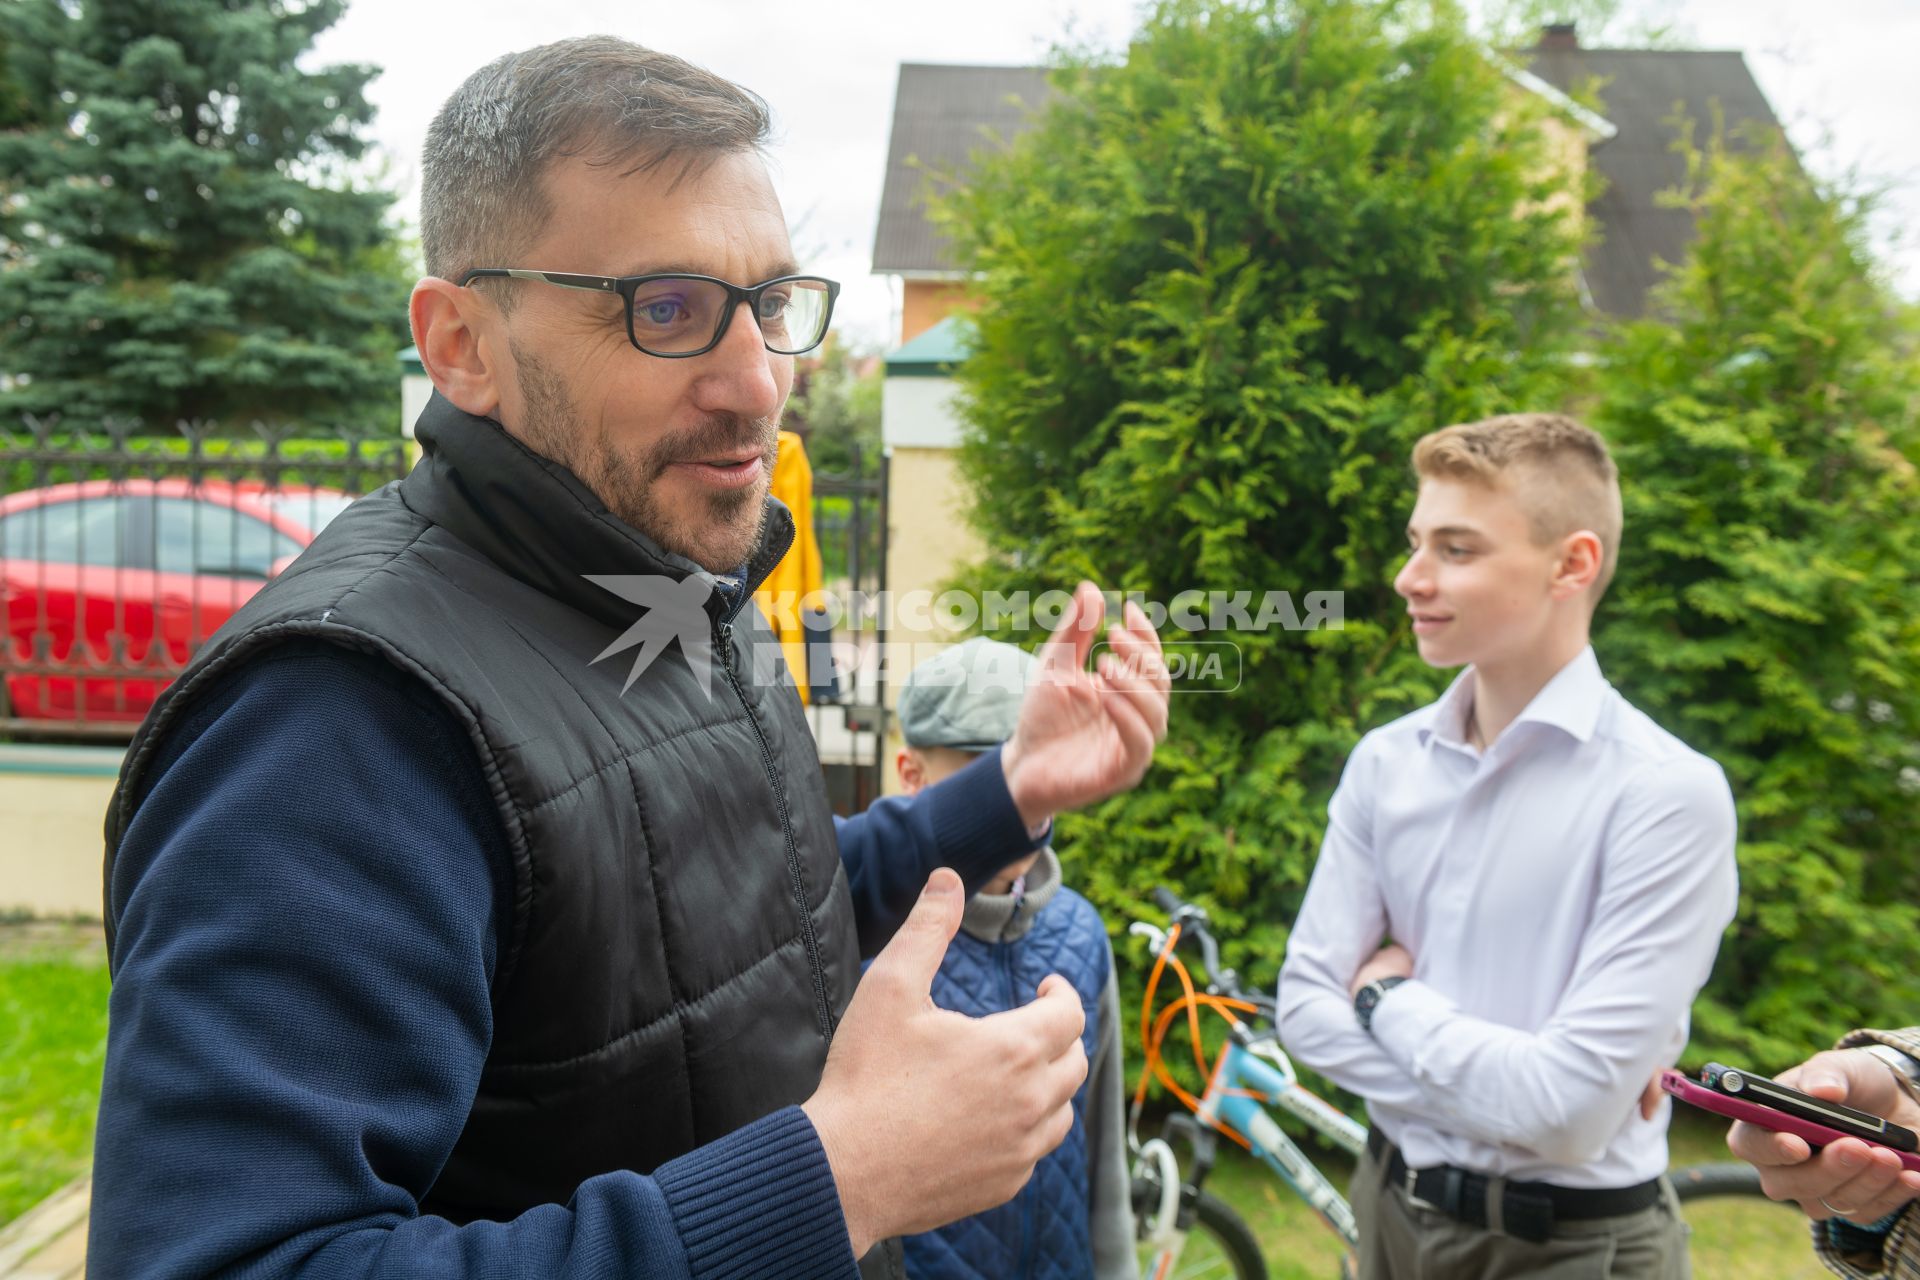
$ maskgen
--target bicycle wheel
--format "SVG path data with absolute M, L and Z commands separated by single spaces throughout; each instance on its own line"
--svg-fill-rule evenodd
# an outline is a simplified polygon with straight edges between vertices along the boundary
M 1241 1280 L 1266 1280 L 1267 1272 L 1257 1241 L 1249 1227 L 1229 1205 L 1203 1190 L 1196 1204 L 1196 1221 L 1186 1237 L 1178 1263 L 1159 1278 L 1154 1272 L 1155 1253 L 1145 1246 L 1139 1255 L 1142 1280 L 1209 1280 L 1213 1278 Z
M 1689 1166 L 1671 1170 L 1669 1174 L 1678 1198 L 1683 1204 L 1715 1197 L 1754 1197 L 1765 1199 L 1757 1169 L 1745 1163 L 1726 1162 Z

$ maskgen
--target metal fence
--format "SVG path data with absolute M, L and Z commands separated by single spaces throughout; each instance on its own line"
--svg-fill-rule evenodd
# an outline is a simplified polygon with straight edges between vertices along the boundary
M 854 657 L 829 690 L 823 680 L 809 680 L 814 695 L 808 711 L 834 811 L 846 816 L 861 811 L 881 796 L 887 764 L 884 649 L 886 619 L 883 611 L 858 606 L 881 599 L 886 588 L 888 497 L 884 460 L 875 478 L 865 478 L 857 446 L 851 475 L 815 473 L 813 489 L 814 526 L 821 554 L 826 591 L 845 604 L 830 633 L 822 633 L 841 658 Z
M 408 442 L 343 435 L 323 439 L 257 425 L 242 434 L 184 421 L 169 433 L 151 433 L 132 420 L 79 424 L 54 418 L 25 418 L 17 429 L 0 429 L 0 609 L 7 627 L 0 651 L 0 735 L 29 740 L 125 740 L 166 686 L 221 623 L 278 573 L 354 498 L 404 474 L 410 463 Z

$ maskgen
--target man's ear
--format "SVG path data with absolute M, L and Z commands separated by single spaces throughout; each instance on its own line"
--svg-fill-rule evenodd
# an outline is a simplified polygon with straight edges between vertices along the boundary
M 1562 540 L 1560 557 L 1552 583 L 1552 593 L 1556 600 L 1570 599 L 1587 591 L 1597 579 L 1603 562 L 1604 548 L 1599 536 L 1590 530 L 1578 530 Z
M 495 356 L 497 348 L 479 322 L 493 314 L 491 303 L 475 290 L 459 287 L 444 279 L 429 276 L 417 282 L 410 297 L 409 312 L 415 344 L 426 373 L 440 394 L 460 409 L 475 416 L 497 418 L 500 402 L 499 371 Z
M 910 748 L 904 747 L 898 751 L 896 758 L 896 768 L 903 790 L 908 794 L 916 794 L 926 786 L 924 765 L 918 754 Z

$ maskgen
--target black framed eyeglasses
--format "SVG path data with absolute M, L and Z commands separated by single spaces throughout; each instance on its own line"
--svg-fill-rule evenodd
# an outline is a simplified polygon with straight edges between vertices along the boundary
M 470 269 L 456 282 L 462 287 L 479 278 L 504 278 L 540 281 L 562 287 L 618 295 L 623 300 L 629 341 L 639 352 L 662 358 L 685 358 L 704 354 L 720 344 L 739 305 L 750 306 L 768 351 L 795 356 L 815 348 L 825 337 L 840 286 L 836 281 L 810 276 L 783 276 L 746 288 L 709 276 L 676 273 L 610 277 L 519 269 Z

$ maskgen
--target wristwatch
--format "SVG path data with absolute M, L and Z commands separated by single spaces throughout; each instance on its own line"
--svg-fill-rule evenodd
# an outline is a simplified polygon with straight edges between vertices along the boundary
M 1373 981 L 1362 987 L 1354 996 L 1353 1005 L 1357 1020 L 1362 1030 L 1370 1034 L 1373 1013 L 1387 992 L 1406 981 L 1406 977 L 1392 976 Z
M 1898 1049 L 1883 1043 L 1875 1042 L 1853 1046 L 1880 1059 L 1891 1069 L 1902 1090 L 1911 1099 L 1920 1101 L 1920 1061 Z

